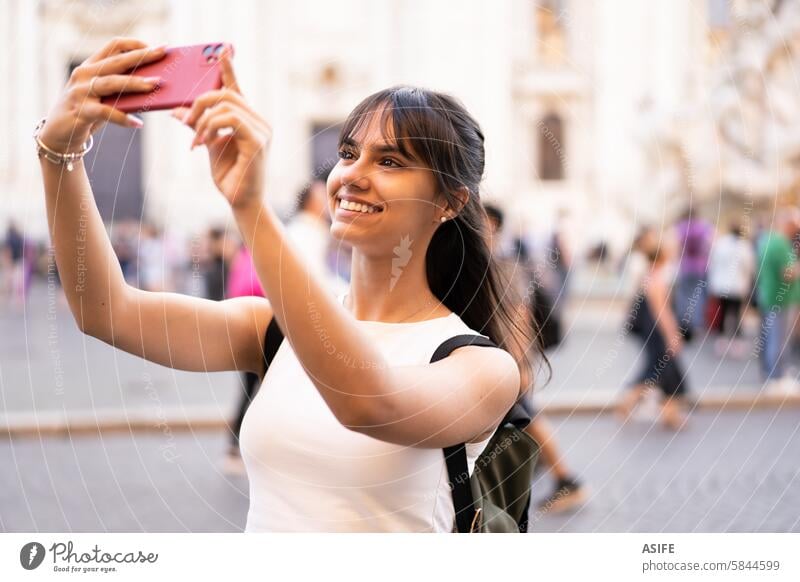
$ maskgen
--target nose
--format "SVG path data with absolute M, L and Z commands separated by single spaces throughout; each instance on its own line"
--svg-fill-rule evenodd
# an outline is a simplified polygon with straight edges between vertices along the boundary
M 340 178 L 343 185 L 354 189 L 365 190 L 369 189 L 369 181 L 367 164 L 363 162 L 363 157 L 346 165 L 342 165 L 340 173 Z

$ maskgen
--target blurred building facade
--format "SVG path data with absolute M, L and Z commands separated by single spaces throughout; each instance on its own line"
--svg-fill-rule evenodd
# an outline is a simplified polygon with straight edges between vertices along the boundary
M 748 219 L 754 209 L 769 218 L 779 204 L 797 204 L 800 200 L 800 103 L 797 98 L 800 67 L 800 2 L 785 0 L 712 0 L 709 4 L 707 35 L 708 40 L 707 67 L 703 90 L 698 99 L 689 100 L 673 108 L 646 107 L 642 135 L 661 197 L 685 204 L 688 198 L 710 218 L 717 217 L 720 223 L 727 218 Z
M 338 125 L 357 102 L 375 90 L 395 84 L 417 84 L 456 94 L 481 123 L 487 138 L 487 168 L 483 196 L 507 208 L 512 228 L 548 228 L 561 210 L 569 211 L 578 249 L 604 241 L 623 246 L 638 223 L 663 217 L 676 195 L 687 196 L 686 181 L 678 188 L 669 156 L 685 154 L 669 149 L 670 115 L 690 104 L 703 104 L 724 33 L 725 3 L 703 0 L 644 2 L 640 0 L 527 0 L 435 2 L 420 0 L 269 1 L 159 0 L 3 0 L 2 32 L 11 46 L 0 55 L 0 72 L 11 81 L 0 93 L 0 183 L 5 201 L 0 208 L 0 223 L 14 215 L 31 234 L 46 235 L 44 205 L 31 136 L 32 127 L 54 101 L 71 68 L 114 36 L 135 36 L 152 43 L 187 44 L 225 40 L 235 44 L 237 70 L 248 100 L 272 123 L 274 134 L 269 163 L 269 198 L 284 215 L 313 168 L 334 157 Z M 185 237 L 228 218 L 228 209 L 213 189 L 203 148 L 189 152 L 190 132 L 163 113 L 149 113 L 141 132 L 109 127 L 100 135 L 88 164 L 100 209 L 105 218 L 142 217 Z

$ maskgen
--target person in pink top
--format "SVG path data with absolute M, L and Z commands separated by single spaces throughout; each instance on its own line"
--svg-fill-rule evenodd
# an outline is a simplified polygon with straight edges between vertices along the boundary
M 228 298 L 253 296 L 264 297 L 264 293 L 254 267 L 251 255 L 247 248 L 242 245 L 237 252 L 231 266 L 228 276 L 226 295 Z
M 243 297 L 264 297 L 264 293 L 260 283 L 249 251 L 245 245 L 241 245 L 235 256 L 229 271 L 226 292 L 226 298 Z M 243 388 L 237 409 L 237 415 L 231 427 L 231 442 L 225 462 L 224 468 L 226 472 L 233 474 L 243 474 L 245 470 L 240 454 L 239 443 L 239 436 L 244 416 L 258 389 L 259 383 L 259 375 L 252 372 L 242 372 L 241 376 Z

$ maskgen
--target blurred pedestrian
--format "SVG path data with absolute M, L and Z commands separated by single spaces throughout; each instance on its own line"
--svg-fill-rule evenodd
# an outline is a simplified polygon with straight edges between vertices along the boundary
M 695 332 L 702 328 L 707 294 L 707 274 L 708 262 L 714 231 L 713 226 L 707 221 L 698 217 L 690 207 L 675 226 L 679 247 L 678 270 L 673 303 L 676 317 L 685 340 L 690 342 Z
M 229 474 L 245 474 L 245 467 L 240 454 L 239 437 L 242 423 L 244 416 L 258 389 L 260 379 L 258 374 L 251 372 L 241 372 L 241 391 L 235 419 L 231 428 L 231 439 L 224 466 L 225 472 Z M 260 283 L 249 251 L 245 245 L 240 245 L 228 271 L 226 297 L 230 298 L 241 297 L 264 297 L 264 293 Z
M 328 207 L 326 182 L 331 167 L 323 167 L 315 173 L 310 181 L 301 191 L 297 199 L 295 209 L 286 226 L 287 233 L 315 276 L 319 278 L 323 285 L 337 295 L 345 291 L 347 287 L 346 283 L 331 267 L 330 253 L 333 246 L 333 240 L 330 233 L 330 219 Z
M 788 332 L 789 338 L 788 357 L 795 362 L 789 368 L 794 377 L 800 380 L 797 373 L 800 360 L 800 278 L 794 282 L 790 296 L 790 313 L 789 318 L 790 324 Z M 800 258 L 800 229 L 799 227 L 792 241 L 792 246 L 795 257 Z
M 715 351 L 719 357 L 729 351 L 736 357 L 743 357 L 748 349 L 741 339 L 741 329 L 743 309 L 748 303 L 748 297 L 751 292 L 755 273 L 755 256 L 750 242 L 746 237 L 743 228 L 738 224 L 733 224 L 729 231 L 720 237 L 714 242 L 709 260 L 708 277 L 709 292 L 718 302 L 719 337 L 715 343 Z
M 170 263 L 163 232 L 153 224 L 143 222 L 140 226 L 140 236 L 138 252 L 137 274 L 140 288 L 149 291 L 172 291 L 172 279 L 170 269 Z
M 551 234 L 549 244 L 547 265 L 553 273 L 553 284 L 550 296 L 554 298 L 553 305 L 554 316 L 560 321 L 569 296 L 569 280 L 573 262 L 572 253 L 567 237 L 568 213 L 562 209 L 558 214 L 556 225 Z M 606 259 L 604 254 L 601 260 Z
M 683 335 L 670 306 L 670 293 L 668 269 L 670 254 L 668 243 L 661 241 L 655 230 L 647 228 L 638 235 L 634 247 L 646 257 L 649 269 L 640 283 L 629 313 L 628 328 L 642 343 L 646 359 L 641 371 L 631 388 L 620 401 L 617 407 L 617 413 L 621 420 L 627 420 L 636 406 L 653 387 L 658 387 L 662 395 L 661 420 L 665 427 L 674 430 L 682 428 L 686 421 L 681 408 L 681 402 L 687 391 L 686 376 L 677 359 L 683 348 Z
M 11 220 L 8 225 L 5 238 L 6 262 L 9 268 L 8 285 L 9 296 L 13 304 L 19 307 L 25 304 L 36 262 L 36 253 L 35 246 L 28 241 L 15 221 Z
M 790 317 L 793 313 L 793 306 L 800 303 L 799 290 L 800 267 L 791 242 L 800 228 L 800 212 L 797 208 L 779 209 L 776 215 L 774 228 L 763 235 L 759 245 L 758 272 L 757 284 L 762 322 L 761 331 L 757 348 L 766 390 L 772 392 L 793 392 L 797 390 L 797 380 L 787 376 L 785 369 L 787 345 L 790 330 L 795 326 Z
M 14 266 L 12 261 L 11 252 L 4 240 L 0 244 L 0 303 L 4 304 L 13 300 L 13 270 Z
M 562 313 L 558 307 L 560 294 L 563 300 L 566 283 L 566 271 L 560 272 L 558 266 L 560 252 L 553 250 L 554 234 L 545 240 L 538 239 L 523 230 L 506 245 L 501 247 L 500 256 L 512 257 L 518 264 L 519 275 L 525 279 L 522 291 L 531 321 L 532 329 L 535 329 L 542 349 L 547 350 L 559 346 L 563 340 Z M 494 220 L 500 219 L 502 225 L 502 217 L 495 216 Z M 491 213 L 495 210 L 491 207 L 486 210 Z
M 208 230 L 206 247 L 207 253 L 204 263 L 204 276 L 206 288 L 206 298 L 219 302 L 225 298 L 226 281 L 228 277 L 229 259 L 234 252 L 231 248 L 232 242 L 227 240 L 230 236 L 222 227 L 214 227 Z
M 114 251 L 117 256 L 125 280 L 132 283 L 137 280 L 136 241 L 136 232 L 139 228 L 138 222 L 131 220 L 123 220 L 113 224 L 111 231 L 111 240 Z
M 538 514 L 566 512 L 584 503 L 588 497 L 588 489 L 569 468 L 559 448 L 555 438 L 542 413 L 537 411 L 533 403 L 533 390 L 525 396 L 523 403 L 532 420 L 525 430 L 540 446 L 539 462 L 543 464 L 555 482 L 554 490 L 537 505 Z M 505 251 L 502 242 L 504 219 L 504 214 L 500 208 L 491 204 L 483 204 L 489 219 L 491 248 L 492 254 L 515 288 L 516 295 L 526 299 L 526 305 L 522 305 L 525 315 L 526 323 L 530 322 L 541 339 L 541 331 L 544 321 L 536 317 L 536 312 L 531 303 L 534 299 L 528 290 L 537 286 L 537 281 L 533 280 L 535 272 L 530 266 L 527 252 L 518 252 L 525 248 L 521 238 L 516 239 L 511 247 L 511 252 Z

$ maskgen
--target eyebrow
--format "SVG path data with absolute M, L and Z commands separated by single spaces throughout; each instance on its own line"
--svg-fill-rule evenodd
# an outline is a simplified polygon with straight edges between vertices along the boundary
M 384 145 L 371 146 L 368 149 L 377 154 L 395 154 L 405 158 L 410 161 L 417 161 L 415 157 L 410 153 L 405 153 L 402 151 L 394 144 L 382 144 Z M 350 137 L 349 136 L 342 139 L 342 145 L 353 147 L 357 149 L 362 149 L 360 144 Z

